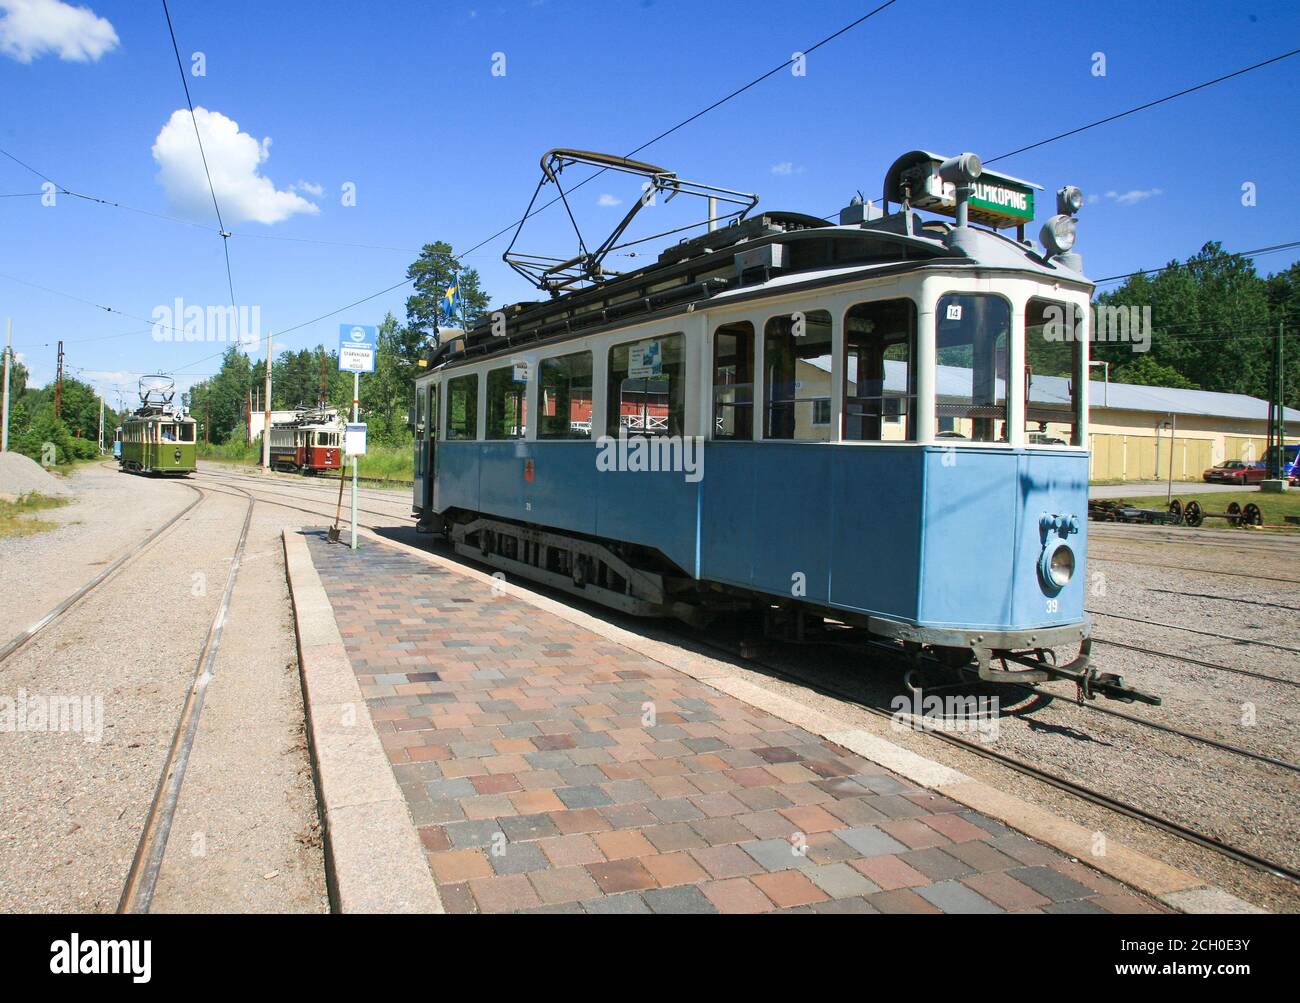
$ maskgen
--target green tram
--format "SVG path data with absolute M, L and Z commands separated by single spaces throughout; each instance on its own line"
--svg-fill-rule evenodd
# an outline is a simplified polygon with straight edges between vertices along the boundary
M 123 422 L 120 460 L 120 469 L 131 472 L 186 475 L 196 469 L 196 423 L 193 418 L 151 408 L 142 408 Z

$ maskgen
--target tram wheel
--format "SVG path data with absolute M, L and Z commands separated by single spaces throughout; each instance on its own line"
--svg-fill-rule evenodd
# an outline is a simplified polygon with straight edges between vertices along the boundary
M 1194 528 L 1198 527 L 1202 524 L 1204 517 L 1199 503 L 1194 500 L 1188 502 L 1184 512 L 1184 519 L 1187 525 Z
M 1263 521 L 1262 512 L 1258 505 L 1254 503 L 1248 503 L 1242 511 L 1242 521 L 1244 525 L 1259 526 L 1263 526 Z
M 1181 524 L 1183 517 L 1183 508 L 1181 503 L 1178 499 L 1174 499 L 1169 503 L 1168 510 L 1173 525 L 1177 525 Z

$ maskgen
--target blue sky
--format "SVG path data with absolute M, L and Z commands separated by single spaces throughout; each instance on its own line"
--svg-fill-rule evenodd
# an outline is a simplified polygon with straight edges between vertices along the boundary
M 282 330 L 399 282 L 420 244 L 442 238 L 462 250 L 518 218 L 534 189 L 541 152 L 561 145 L 623 154 L 871 9 L 873 2 L 504 0 L 497 2 L 170 0 L 182 57 L 203 52 L 207 75 L 188 77 L 195 105 L 204 108 L 209 164 L 220 175 L 237 301 L 260 307 L 263 329 Z M 1105 2 L 1090 4 L 898 0 L 894 6 L 809 56 L 805 77 L 783 71 L 638 155 L 688 177 L 761 194 L 760 207 L 830 215 L 859 189 L 872 196 L 891 160 L 907 150 L 974 151 L 985 159 L 1300 46 L 1300 12 L 1293 3 Z M 221 243 L 193 140 L 185 99 L 160 2 L 150 0 L 82 0 L 69 28 L 42 18 L 60 0 L 0 0 L 0 146 L 64 186 L 198 226 L 61 196 L 51 208 L 34 197 L 0 198 L 0 318 L 13 317 L 15 348 L 40 384 L 53 377 L 56 340 L 64 339 L 69 371 L 108 391 L 132 389 L 137 372 L 175 371 L 182 386 L 214 370 L 215 344 L 155 342 L 146 319 L 162 304 L 221 305 L 229 302 Z M 1089 274 L 1101 277 L 1188 256 L 1209 239 L 1240 250 L 1300 239 L 1294 171 L 1300 56 L 1203 92 L 996 164 L 997 168 L 1047 186 L 1046 219 L 1053 189 L 1071 182 L 1093 197 L 1080 216 L 1079 248 Z M 604 176 L 573 196 L 589 236 L 617 219 L 637 193 L 636 182 Z M 288 335 L 277 348 L 336 344 L 339 321 L 376 323 L 388 309 L 402 317 L 405 289 Z M 530 289 L 500 261 L 504 238 L 470 257 L 495 303 L 531 298 Z M 524 229 L 529 249 L 571 251 L 573 242 L 557 206 Z M 39 192 L 41 179 L 0 156 L 0 195 Z M 1297 257 L 1291 251 L 1257 259 L 1262 272 L 1283 268 Z M 653 210 L 666 225 L 688 221 L 686 205 Z M 1257 206 L 1240 204 L 1245 181 L 1257 185 Z M 66 296 L 112 307 L 146 321 L 106 313 Z M 1094 77 L 1092 53 L 1105 52 L 1106 76 Z M 347 182 L 356 184 L 356 206 L 339 203 Z M 493 53 L 505 53 L 505 76 L 492 75 Z

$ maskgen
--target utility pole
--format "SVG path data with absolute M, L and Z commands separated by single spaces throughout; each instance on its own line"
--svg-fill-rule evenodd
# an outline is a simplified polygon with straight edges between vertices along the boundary
M 322 409 L 326 406 L 327 400 L 327 366 L 328 356 L 322 352 L 321 365 L 321 373 L 319 397 L 319 404 Z
M 98 448 L 100 455 L 103 455 L 104 449 L 104 401 L 102 391 L 99 396 L 99 420 L 98 443 Z
M 56 386 L 55 397 L 55 412 L 56 418 L 61 417 L 62 394 L 63 384 L 63 372 L 64 358 L 63 341 L 58 341 L 57 358 Z
M 205 404 L 204 439 L 206 447 L 209 443 L 210 408 L 210 404 L 205 396 Z
M 262 467 L 269 472 L 270 467 L 269 460 L 270 460 L 269 451 L 270 446 L 269 437 L 271 426 L 272 364 L 272 333 L 268 331 L 265 369 L 264 392 L 265 397 L 264 426 L 262 434 Z
M 12 336 L 12 320 L 10 317 L 7 321 L 7 329 L 5 349 L 3 364 L 3 405 L 0 419 L 0 452 L 8 451 L 9 416 L 10 357 L 12 352 L 11 346 Z

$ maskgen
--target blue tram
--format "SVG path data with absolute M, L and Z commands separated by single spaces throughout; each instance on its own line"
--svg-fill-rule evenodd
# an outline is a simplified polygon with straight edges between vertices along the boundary
M 595 255 L 534 268 L 551 299 L 499 310 L 468 331 L 444 332 L 417 380 L 414 510 L 421 531 L 442 533 L 466 556 L 632 613 L 703 621 L 723 610 L 762 609 L 775 628 L 797 636 L 832 622 L 910 655 L 1007 683 L 1069 678 L 1085 696 L 1149 699 L 1089 666 L 1090 624 L 1084 612 L 1088 474 L 1087 350 L 1092 286 L 1072 248 L 1079 190 L 1064 187 L 1038 247 L 1023 237 L 1038 186 L 984 169 L 973 154 L 951 159 L 915 150 L 889 168 L 883 206 L 855 200 L 834 224 L 800 213 L 738 213 L 699 236 L 673 245 L 645 268 L 610 277 Z M 551 168 L 579 160 L 640 174 L 655 191 L 714 195 L 653 165 L 562 149 L 549 152 Z

